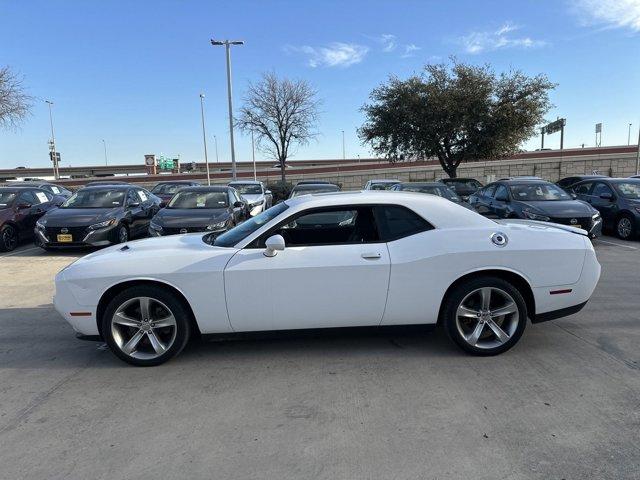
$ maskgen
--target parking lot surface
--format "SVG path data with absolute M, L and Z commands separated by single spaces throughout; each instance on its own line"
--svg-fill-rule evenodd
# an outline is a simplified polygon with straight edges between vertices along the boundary
M 503 355 L 486 358 L 468 356 L 457 349 L 438 331 L 428 334 L 367 331 L 342 336 L 337 334 L 191 344 L 179 358 L 157 368 L 133 368 L 119 361 L 99 343 L 79 341 L 51 306 L 54 274 L 83 253 L 47 253 L 27 245 L 0 257 L 2 284 L 0 291 L 0 479 L 135 479 L 139 478 L 336 479 L 532 479 L 639 478 L 640 466 L 640 244 L 606 237 L 594 242 L 603 269 L 600 284 L 583 312 L 563 319 L 528 327 L 518 345 Z

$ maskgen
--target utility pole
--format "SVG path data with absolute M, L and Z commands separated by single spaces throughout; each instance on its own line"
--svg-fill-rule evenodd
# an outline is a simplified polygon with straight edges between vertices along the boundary
M 218 150 L 217 136 L 215 134 L 214 137 L 215 148 L 216 158 L 216 163 L 219 163 Z
M 629 123 L 628 126 L 628 146 L 630 146 L 631 131 L 632 123 Z
M 104 150 L 105 166 L 109 165 L 108 164 L 107 152 L 106 143 L 104 139 L 102 139 L 103 147 L 104 145 Z
M 236 168 L 234 137 L 233 115 L 232 94 L 231 65 L 231 56 L 230 49 L 231 45 L 243 45 L 244 41 L 237 40 L 235 41 L 226 40 L 222 41 L 218 41 L 211 39 L 211 45 L 218 46 L 224 45 L 226 50 L 226 64 L 228 99 L 229 123 L 232 170 L 232 180 L 236 180 L 237 175 Z
M 252 129 L 251 131 L 251 135 L 252 151 L 253 169 L 254 177 L 254 181 L 258 180 L 257 179 L 256 163 L 255 156 L 255 150 L 254 133 Z
M 59 168 L 57 160 L 57 154 L 55 142 L 54 128 L 53 124 L 52 115 L 52 108 L 53 102 L 45 99 L 45 103 L 47 103 L 49 108 L 50 119 L 51 135 L 51 140 L 50 145 L 52 153 L 51 152 L 51 157 L 53 164 L 54 178 L 59 180 Z
M 344 161 L 346 159 L 345 146 L 345 134 L 343 129 L 342 132 L 342 157 Z
M 640 130 L 639 128 L 638 142 L 636 156 L 636 175 L 640 175 Z
M 211 186 L 210 171 L 207 152 L 206 132 L 205 128 L 204 107 L 204 99 L 205 95 L 202 93 L 200 93 L 201 114 L 202 130 L 203 136 L 204 152 L 206 168 L 207 178 L 207 184 Z

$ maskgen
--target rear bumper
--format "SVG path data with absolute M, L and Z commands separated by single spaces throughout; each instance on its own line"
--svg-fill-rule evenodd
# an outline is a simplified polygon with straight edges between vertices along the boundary
M 534 324 L 548 321 L 568 316 L 579 312 L 587 303 L 587 301 L 573 306 L 563 308 L 556 310 L 535 315 L 531 320 Z

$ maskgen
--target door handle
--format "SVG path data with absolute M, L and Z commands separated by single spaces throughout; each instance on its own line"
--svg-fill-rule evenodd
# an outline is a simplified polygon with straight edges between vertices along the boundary
M 364 253 L 360 256 L 364 259 L 379 259 L 381 258 L 381 254 L 379 253 L 375 253 L 371 252 L 369 253 Z

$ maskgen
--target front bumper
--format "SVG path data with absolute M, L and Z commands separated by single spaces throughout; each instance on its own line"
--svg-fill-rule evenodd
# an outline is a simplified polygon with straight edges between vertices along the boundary
M 94 230 L 90 230 L 86 227 L 71 227 L 66 229 L 68 234 L 72 236 L 71 242 L 64 242 L 58 241 L 58 235 L 63 227 L 47 227 L 43 229 L 36 227 L 34 231 L 37 243 L 41 246 L 46 247 L 58 248 L 79 247 L 95 247 L 111 245 L 115 236 L 115 230 L 118 226 L 117 223 L 111 226 Z
M 53 299 L 54 308 L 72 327 L 74 331 L 77 335 L 90 336 L 95 336 L 99 335 L 97 324 L 96 315 L 97 307 L 93 306 L 81 305 L 73 294 L 68 282 L 64 279 L 64 269 L 55 276 L 55 293 Z
M 156 237 L 181 234 L 194 233 L 213 233 L 217 235 L 227 232 L 227 228 L 218 230 L 209 230 L 204 226 L 174 227 L 162 227 L 161 231 L 150 226 L 148 230 L 150 237 Z

